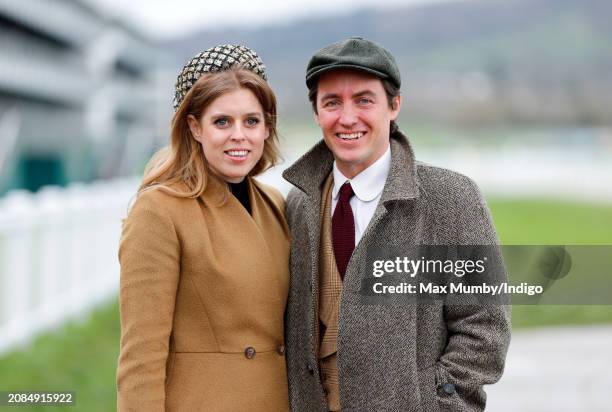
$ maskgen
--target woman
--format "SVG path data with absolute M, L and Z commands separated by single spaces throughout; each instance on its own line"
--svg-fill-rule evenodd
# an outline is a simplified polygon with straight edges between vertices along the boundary
M 265 68 L 257 54 L 243 46 L 221 45 L 196 55 L 179 74 L 176 86 L 170 146 L 151 161 L 135 202 L 124 224 L 119 254 L 121 266 L 120 304 L 122 335 L 117 377 L 118 410 L 159 411 L 165 410 L 206 411 L 274 411 L 289 410 L 283 336 L 283 319 L 288 287 L 289 234 L 283 213 L 284 203 L 281 194 L 251 178 L 274 164 L 278 158 L 276 127 L 276 99 L 266 80 Z

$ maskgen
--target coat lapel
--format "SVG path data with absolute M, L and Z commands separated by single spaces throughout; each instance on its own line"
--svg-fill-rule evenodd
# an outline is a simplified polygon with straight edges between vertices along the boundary
M 391 134 L 390 139 L 392 161 L 381 199 L 381 204 L 389 201 L 414 199 L 419 196 L 419 187 L 413 150 L 408 140 L 399 130 Z M 322 186 L 326 178 L 332 169 L 334 159 L 332 154 L 322 139 L 309 151 L 283 172 L 283 177 L 307 195 L 319 209 Z
M 284 178 L 305 194 L 304 210 L 310 250 L 308 251 L 312 269 L 310 275 L 312 313 L 314 317 L 313 328 L 317 327 L 316 323 L 318 310 L 319 282 L 319 249 L 321 225 L 320 217 L 322 189 L 326 178 L 332 170 L 334 157 L 322 139 L 309 151 L 282 173 Z M 368 247 L 369 239 L 376 230 L 376 225 L 387 215 L 387 207 L 391 202 L 411 200 L 419 196 L 416 168 L 413 152 L 407 138 L 398 130 L 390 135 L 390 140 L 392 161 L 391 166 L 380 201 L 363 237 L 352 256 L 361 256 L 360 250 Z M 358 285 L 361 281 L 357 268 L 360 266 L 350 259 L 344 284 L 347 290 L 353 289 L 349 285 Z M 316 336 L 314 328 L 311 336 Z M 316 354 L 317 348 L 312 350 Z

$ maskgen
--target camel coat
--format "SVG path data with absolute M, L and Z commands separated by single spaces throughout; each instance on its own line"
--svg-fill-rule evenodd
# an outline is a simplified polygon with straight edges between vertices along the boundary
M 156 189 L 140 193 L 124 224 L 119 253 L 121 268 L 120 292 L 121 344 L 117 375 L 118 411 L 285 411 L 289 409 L 283 330 L 283 320 L 288 288 L 289 235 L 284 215 L 284 200 L 278 191 L 249 178 L 249 194 L 252 211 L 251 216 L 220 180 L 210 178 L 206 192 L 198 199 L 178 198 Z

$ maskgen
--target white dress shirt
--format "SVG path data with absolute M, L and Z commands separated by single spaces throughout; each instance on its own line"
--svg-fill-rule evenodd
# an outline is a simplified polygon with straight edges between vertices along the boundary
M 336 162 L 333 163 L 333 175 L 334 181 L 332 191 L 332 205 L 331 210 L 332 216 L 339 199 L 339 192 L 342 185 L 348 180 L 355 194 L 350 201 L 355 223 L 355 246 L 357 246 L 371 219 L 374 213 L 382 194 L 385 183 L 390 169 L 391 161 L 390 145 L 386 151 L 380 158 L 367 168 L 351 179 L 346 178 L 338 168 Z

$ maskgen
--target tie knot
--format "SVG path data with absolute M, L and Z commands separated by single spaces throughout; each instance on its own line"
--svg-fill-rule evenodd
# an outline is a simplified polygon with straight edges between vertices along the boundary
M 342 202 L 348 202 L 350 199 L 354 194 L 354 192 L 349 182 L 347 181 L 341 186 L 340 191 L 340 197 L 339 201 Z

